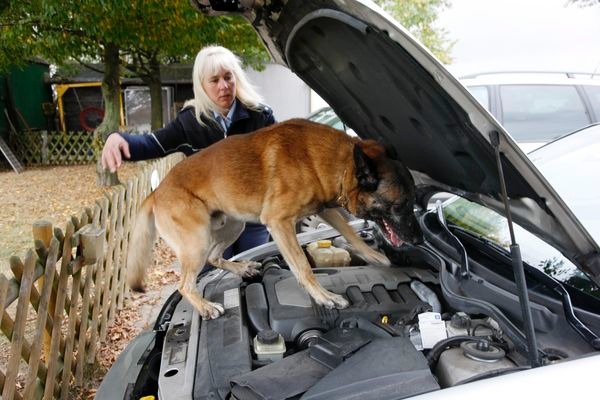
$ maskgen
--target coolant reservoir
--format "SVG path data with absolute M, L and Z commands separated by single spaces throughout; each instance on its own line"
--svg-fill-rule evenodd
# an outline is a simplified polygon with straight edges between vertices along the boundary
M 332 242 L 329 240 L 319 240 L 319 241 L 311 243 L 307 245 L 307 250 L 316 268 L 331 267 L 338 267 L 350 265 L 350 256 L 347 250 L 332 246 Z
M 515 364 L 508 359 L 502 349 L 492 344 L 486 344 L 475 339 L 473 341 L 463 342 L 459 348 L 452 348 L 445 351 L 440 355 L 436 372 L 440 385 L 445 388 L 457 385 L 468 381 L 475 376 L 482 375 L 493 371 L 508 370 L 515 367 Z
M 258 360 L 275 361 L 282 359 L 286 349 L 285 343 L 283 337 L 276 332 L 270 329 L 266 329 L 258 333 L 254 340 L 253 339 L 254 350 Z

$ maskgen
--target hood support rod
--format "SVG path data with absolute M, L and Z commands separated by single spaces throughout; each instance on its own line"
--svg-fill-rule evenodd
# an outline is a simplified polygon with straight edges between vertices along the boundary
M 519 245 L 516 242 L 504 175 L 502 167 L 500 148 L 500 140 L 498 131 L 491 131 L 489 135 L 491 144 L 494 147 L 500 184 L 501 184 L 502 198 L 504 204 L 511 240 L 510 250 L 511 258 L 521 309 L 524 326 L 528 344 L 528 353 L 530 364 L 532 368 L 539 367 L 541 364 L 538 351 L 535 330 L 532 317 L 525 276 L 522 258 Z

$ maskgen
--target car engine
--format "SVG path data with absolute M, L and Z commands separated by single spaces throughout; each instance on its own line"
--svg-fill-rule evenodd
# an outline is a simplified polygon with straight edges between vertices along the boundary
M 216 320 L 202 321 L 185 300 L 179 301 L 169 317 L 162 347 L 158 377 L 158 393 L 170 398 L 187 397 L 191 394 L 193 399 L 261 399 L 274 398 L 329 399 L 353 397 L 364 399 L 404 398 L 486 377 L 522 369 L 527 360 L 515 347 L 496 320 L 488 315 L 456 309 L 444 301 L 436 258 L 424 253 L 404 250 L 392 256 L 393 267 L 367 265 L 348 246 L 351 258 L 348 266 L 319 268 L 313 270 L 320 283 L 331 292 L 344 294 L 351 304 L 346 309 L 327 309 L 314 303 L 301 287 L 275 248 L 261 253 L 262 270 L 259 276 L 245 279 L 221 270 L 215 270 L 203 276 L 198 285 L 208 300 L 223 303 L 226 313 Z M 373 243 L 375 239 L 371 227 L 362 234 Z M 567 355 L 557 350 L 554 355 L 558 360 Z M 333 237 L 335 243 L 343 247 L 344 243 Z

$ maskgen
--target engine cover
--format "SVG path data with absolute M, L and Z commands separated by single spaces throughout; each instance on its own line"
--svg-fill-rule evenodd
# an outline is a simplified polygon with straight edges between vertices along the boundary
M 269 322 L 272 329 L 280 333 L 286 341 L 293 341 L 303 332 L 313 329 L 326 331 L 338 325 L 341 320 L 351 317 L 359 317 L 375 320 L 386 314 L 392 321 L 411 313 L 425 310 L 430 306 L 419 299 L 410 287 L 410 282 L 415 278 L 424 283 L 438 283 L 435 274 L 426 269 L 365 266 L 353 267 L 318 269 L 313 270 L 319 282 L 328 290 L 345 296 L 351 302 L 348 308 L 339 310 L 335 309 L 329 310 L 315 304 L 303 288 L 299 286 L 296 279 L 290 271 L 277 268 L 270 268 L 264 273 L 263 284 L 268 305 Z

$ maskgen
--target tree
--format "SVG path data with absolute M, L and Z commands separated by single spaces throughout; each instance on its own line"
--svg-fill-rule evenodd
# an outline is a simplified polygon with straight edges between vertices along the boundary
M 5 41 L 6 47 L 1 48 L 0 64 L 11 63 L 10 51 L 16 51 L 19 56 L 12 60 L 18 63 L 29 57 L 40 56 L 57 65 L 65 64 L 74 60 L 84 64 L 88 61 L 102 61 L 106 67 L 102 87 L 102 91 L 105 107 L 105 118 L 94 134 L 97 154 L 108 132 L 118 129 L 119 121 L 119 40 L 126 37 L 120 29 L 126 20 L 120 13 L 121 2 L 116 0 L 99 2 L 67 0 L 46 0 L 41 2 L 35 1 L 12 2 L 2 13 L 0 25 L 4 37 L 10 38 Z M 103 168 L 98 168 L 98 184 L 107 185 L 119 183 L 116 174 L 104 173 Z
M 240 18 L 224 17 L 208 18 L 194 11 L 187 0 L 133 0 L 125 2 L 118 0 L 46 0 L 13 2 L 2 10 L 0 16 L 0 30 L 3 39 L 0 43 L 0 68 L 37 55 L 59 65 L 74 61 L 87 65 L 93 61 L 100 61 L 105 65 L 102 91 L 106 111 L 103 123 L 94 131 L 97 156 L 107 136 L 118 129 L 119 121 L 120 92 L 119 77 L 123 75 L 121 65 L 126 65 L 130 72 L 139 76 L 150 86 L 153 106 L 152 114 L 162 119 L 161 84 L 159 70 L 160 64 L 172 60 L 190 60 L 204 44 L 218 43 L 237 51 L 246 61 L 254 65 L 261 65 L 266 59 L 266 53 L 248 24 Z M 98 184 L 106 186 L 118 183 L 118 175 L 106 172 L 98 165 Z M 153 126 L 161 126 L 163 121 L 153 120 Z
M 450 0 L 375 0 L 375 2 L 394 17 L 430 50 L 434 54 L 445 64 L 451 63 L 450 53 L 454 43 L 448 39 L 446 30 L 435 26 L 438 15 L 446 8 L 450 7 Z

